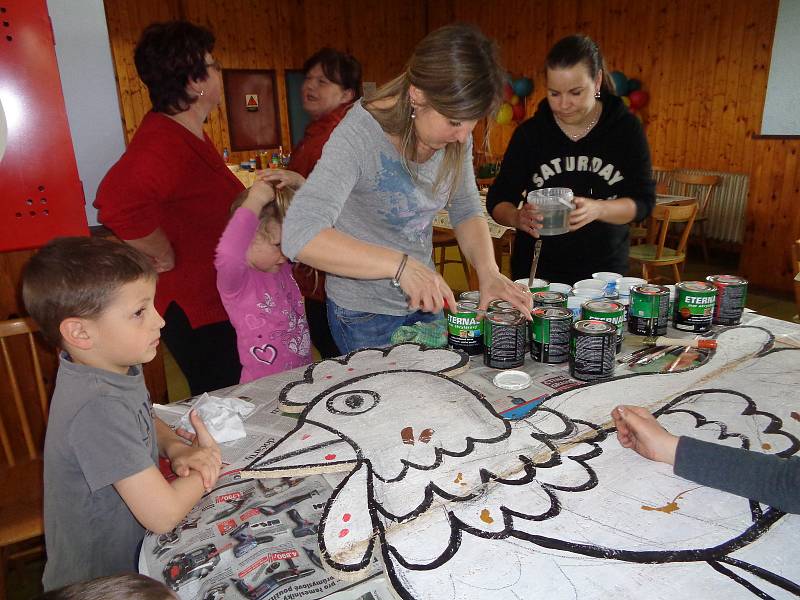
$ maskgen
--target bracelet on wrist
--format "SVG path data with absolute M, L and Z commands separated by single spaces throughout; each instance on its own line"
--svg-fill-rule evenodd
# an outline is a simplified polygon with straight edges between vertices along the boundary
M 408 260 L 408 254 L 404 253 L 395 275 L 391 281 L 392 286 L 396 288 L 400 288 L 400 283 L 399 281 Z

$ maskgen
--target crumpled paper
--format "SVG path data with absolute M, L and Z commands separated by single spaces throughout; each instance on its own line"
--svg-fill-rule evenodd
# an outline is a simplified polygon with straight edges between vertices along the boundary
M 243 421 L 255 408 L 255 404 L 236 398 L 230 398 L 211 396 L 207 393 L 203 393 L 194 403 L 192 410 L 197 411 L 198 415 L 202 418 L 207 429 L 217 443 L 232 441 L 246 437 Z M 176 425 L 176 429 L 183 429 L 194 434 L 194 429 L 189 418 L 190 411 L 183 415 Z

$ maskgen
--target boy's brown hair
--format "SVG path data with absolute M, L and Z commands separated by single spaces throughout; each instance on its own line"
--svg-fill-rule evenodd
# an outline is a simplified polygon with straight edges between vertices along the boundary
M 120 575 L 104 577 L 85 582 L 73 584 L 47 593 L 39 597 L 38 600 L 166 600 L 179 598 L 178 596 L 163 584 L 143 575 L 133 573 Z
M 57 346 L 61 345 L 60 323 L 70 317 L 91 318 L 96 317 L 106 308 L 122 285 L 143 278 L 156 278 L 156 272 L 151 260 L 129 245 L 101 238 L 83 237 L 61 237 L 50 241 L 31 258 L 24 270 L 22 288 L 23 301 L 28 312 L 38 325 L 45 339 Z

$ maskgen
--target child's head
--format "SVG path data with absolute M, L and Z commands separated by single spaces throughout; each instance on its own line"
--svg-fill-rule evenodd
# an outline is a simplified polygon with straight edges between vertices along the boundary
M 79 237 L 54 238 L 29 261 L 23 276 L 23 298 L 26 308 L 48 341 L 67 350 L 71 356 L 79 362 L 118 372 L 127 372 L 127 367 L 149 361 L 154 357 L 163 321 L 153 306 L 156 278 L 155 270 L 150 260 L 129 245 L 99 238 Z
M 287 259 L 281 250 L 281 236 L 283 219 L 293 196 L 292 190 L 288 188 L 276 190 L 275 199 L 263 207 L 260 214 L 260 223 L 247 251 L 246 260 L 251 267 L 260 271 L 271 273 L 277 272 Z M 232 211 L 240 206 L 249 192 L 245 191 L 233 202 Z
M 166 585 L 143 575 L 130 573 L 130 574 L 103 577 L 89 581 L 73 584 L 47 593 L 40 597 L 40 600 L 168 600 L 178 598 Z

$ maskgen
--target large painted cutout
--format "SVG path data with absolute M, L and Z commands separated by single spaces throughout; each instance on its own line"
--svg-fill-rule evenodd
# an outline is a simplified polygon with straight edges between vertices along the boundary
M 798 423 L 784 423 L 777 415 L 796 391 L 800 351 L 774 348 L 772 333 L 759 327 L 738 327 L 721 332 L 718 351 L 703 367 L 680 373 L 628 376 L 564 392 L 551 397 L 528 417 L 511 423 L 500 418 L 480 395 L 450 377 L 466 368 L 466 357 L 446 350 L 425 350 L 413 345 L 357 352 L 340 361 L 330 360 L 308 367 L 304 380 L 290 384 L 281 392 L 282 409 L 301 413 L 297 427 L 243 471 L 243 476 L 270 477 L 340 471 L 348 473 L 327 503 L 318 536 L 324 567 L 344 579 L 359 579 L 375 553 L 380 553 L 396 594 L 402 598 L 633 598 L 788 597 L 800 594 L 800 562 L 787 549 L 800 547 L 800 517 L 675 477 L 668 466 L 650 462 L 619 446 L 608 415 L 621 402 L 648 406 L 671 432 L 788 457 L 800 451 Z

